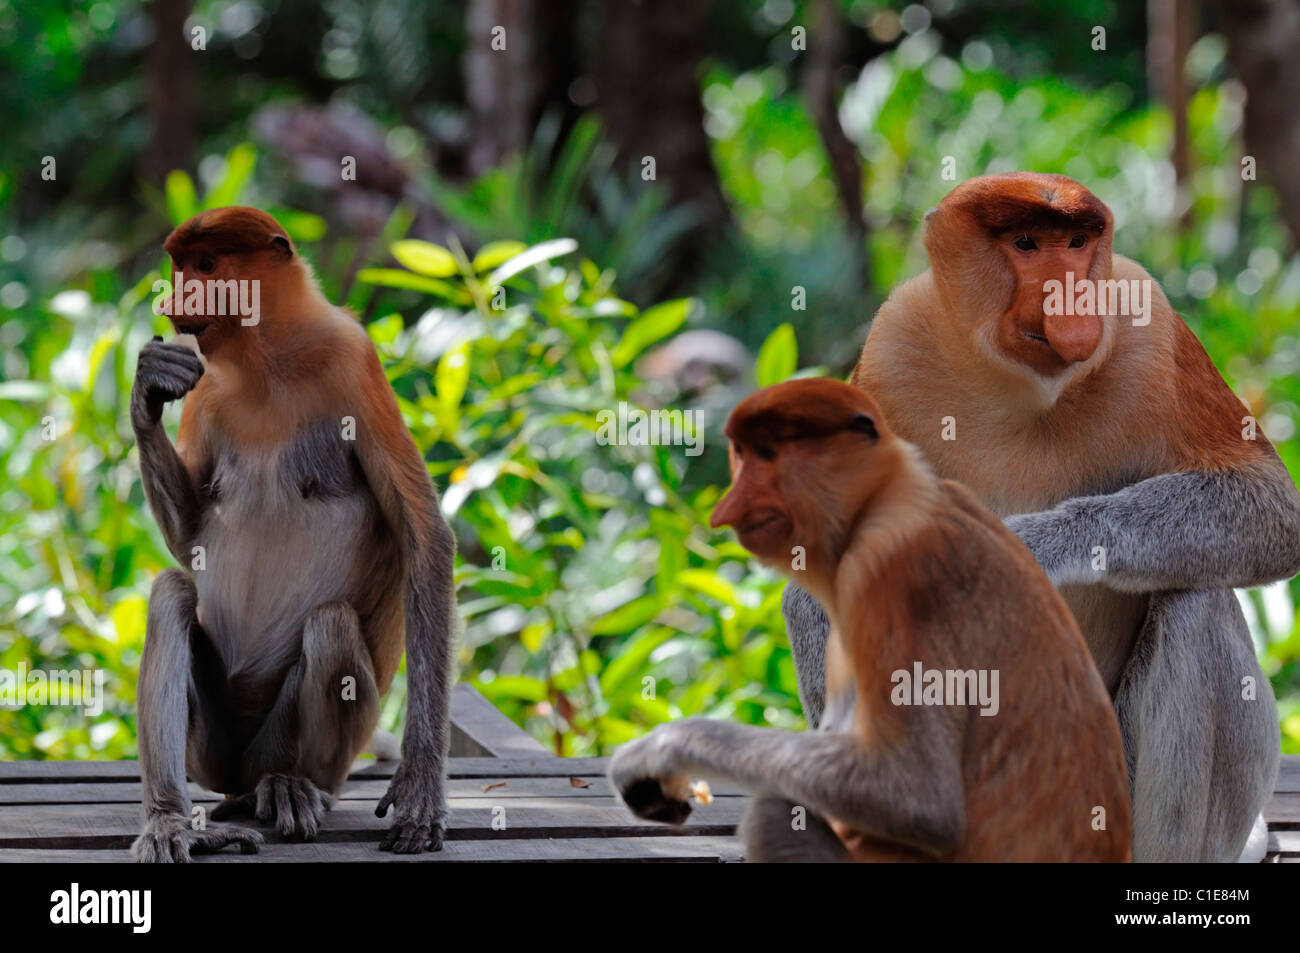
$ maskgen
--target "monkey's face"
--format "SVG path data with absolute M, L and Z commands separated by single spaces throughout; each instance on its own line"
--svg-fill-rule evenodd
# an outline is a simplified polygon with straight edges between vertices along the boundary
M 163 306 L 177 332 L 194 335 L 204 353 L 211 353 L 220 341 L 242 330 L 254 329 L 260 324 L 264 290 L 269 298 L 280 279 L 278 271 L 294 260 L 292 245 L 280 225 L 270 216 L 254 208 L 234 207 L 202 212 L 174 230 L 163 245 L 172 260 L 172 293 Z
M 1044 375 L 1058 374 L 1071 365 L 1086 361 L 1095 353 L 1103 335 L 1103 317 L 1095 307 L 1088 313 L 1075 313 L 1073 289 L 1093 280 L 1097 233 L 1093 228 L 1023 228 L 993 238 L 1015 281 L 1010 305 L 997 326 L 997 342 L 1003 353 Z
M 864 393 L 842 382 L 823 379 L 789 381 L 757 392 L 735 408 L 728 422 L 733 487 L 714 509 L 710 522 L 713 527 L 733 526 L 742 545 L 765 563 L 788 573 L 797 547 L 812 556 L 835 552 L 877 482 L 882 439 L 892 439 L 878 429 L 879 411 Z
M 1021 172 L 976 178 L 954 189 L 927 218 L 925 240 L 935 280 L 947 302 L 948 320 L 964 324 L 982 351 L 1032 376 L 1059 384 L 1091 361 L 1104 357 L 1109 326 L 1105 295 L 1099 295 L 1099 283 L 1110 277 L 1113 220 L 1109 209 L 1081 184 L 1064 176 Z M 1086 285 L 1093 291 L 1080 297 Z

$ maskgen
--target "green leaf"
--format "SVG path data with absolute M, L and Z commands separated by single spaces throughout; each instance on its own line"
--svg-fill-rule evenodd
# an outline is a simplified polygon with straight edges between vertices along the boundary
M 394 258 L 407 269 L 422 275 L 437 278 L 449 277 L 459 272 L 455 257 L 447 249 L 429 242 L 413 239 L 404 239 L 391 243 L 390 250 Z
M 460 407 L 468 382 L 470 369 L 470 343 L 465 341 L 445 352 L 438 362 L 435 373 L 435 383 L 438 400 L 449 412 Z
M 537 702 L 547 699 L 547 684 L 536 678 L 524 676 L 499 676 L 489 681 L 475 681 L 471 683 L 488 699 L 494 701 L 500 698 L 510 698 L 533 702 Z
M 170 172 L 165 179 L 165 193 L 168 212 L 174 224 L 178 225 L 192 217 L 198 210 L 196 193 L 193 181 L 185 171 L 177 169 Z
M 204 200 L 202 209 L 210 209 L 237 204 L 242 193 L 254 170 L 257 158 L 255 147 L 248 143 L 243 143 L 233 148 L 226 156 L 226 167 L 222 179 L 213 187 Z
M 328 232 L 325 220 L 319 216 L 303 211 L 276 207 L 267 210 L 284 228 L 286 232 L 294 242 L 312 242 L 320 240 Z
M 503 240 L 491 242 L 483 246 L 475 256 L 472 262 L 472 268 L 476 273 L 490 270 L 527 250 L 528 246 L 522 242 L 511 240 Z
M 760 349 L 756 365 L 756 378 L 759 387 L 766 387 L 786 380 L 796 371 L 798 364 L 798 354 L 797 341 L 792 324 L 784 323 L 772 332 L 764 342 Z
M 740 607 L 733 585 L 710 571 L 702 569 L 690 569 L 681 573 L 677 581 L 684 586 L 734 607 Z
M 415 274 L 398 269 L 369 268 L 358 271 L 357 278 L 362 282 L 389 287 L 408 289 L 430 293 L 454 300 L 461 300 L 462 296 L 456 288 L 444 281 Z
M 575 240 L 568 238 L 560 238 L 540 243 L 509 259 L 488 276 L 487 281 L 488 286 L 500 285 L 509 278 L 533 266 L 553 258 L 573 252 L 579 247 Z
M 629 324 L 611 356 L 611 362 L 617 369 L 625 366 L 651 344 L 673 333 L 685 322 L 695 303 L 694 298 L 684 298 L 659 304 L 643 312 L 641 317 Z
M 372 341 L 378 344 L 392 344 L 404 327 L 404 321 L 400 314 L 391 314 L 370 323 L 367 327 L 367 331 Z

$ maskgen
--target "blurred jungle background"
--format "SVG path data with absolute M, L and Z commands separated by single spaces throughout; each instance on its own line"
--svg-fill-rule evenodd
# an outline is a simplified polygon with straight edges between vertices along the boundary
M 728 480 L 720 424 L 739 395 L 796 372 L 845 375 L 885 294 L 924 265 L 920 217 L 959 180 L 990 171 L 1032 169 L 1078 177 L 1114 209 L 1118 250 L 1147 264 L 1299 475 L 1300 316 L 1300 7 L 1295 0 L 1238 1 L 751 0 L 471 0 L 237 0 L 233 2 L 0 0 L 0 539 L 0 669 L 106 669 L 108 704 L 98 716 L 58 707 L 0 708 L 0 758 L 114 758 L 135 756 L 135 689 L 150 581 L 171 562 L 143 499 L 126 407 L 138 349 L 154 333 L 172 333 L 149 309 L 168 229 L 203 208 L 240 203 L 269 208 L 288 228 L 329 294 L 368 323 L 460 540 L 461 672 L 508 714 L 562 754 L 597 754 L 669 717 L 696 713 L 790 727 L 802 723 L 779 604 L 781 583 L 705 519 Z M 1300 753 L 1300 583 L 1243 595 L 1261 656 L 1279 696 L 1285 750 Z M 704 451 L 598 443 L 596 414 L 619 405 L 704 409 Z M 402 719 L 401 678 L 382 716 L 390 729 Z

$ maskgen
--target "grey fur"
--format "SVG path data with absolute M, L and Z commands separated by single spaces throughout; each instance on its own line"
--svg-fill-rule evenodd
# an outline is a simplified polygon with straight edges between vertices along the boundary
M 690 810 L 662 788 L 661 778 L 700 777 L 734 783 L 758 794 L 742 827 L 750 859 L 812 858 L 805 850 L 825 854 L 825 818 L 832 817 L 855 830 L 939 858 L 954 852 L 965 836 L 965 800 L 961 750 L 966 712 L 955 708 L 919 708 L 905 721 L 905 732 L 885 753 L 870 753 L 852 729 L 851 705 L 846 722 L 802 734 L 695 717 L 658 725 L 649 735 L 622 745 L 613 756 L 608 775 L 630 810 L 647 819 L 681 822 Z M 768 829 L 773 798 L 805 807 L 808 828 L 789 840 Z M 789 826 L 788 810 L 781 824 Z

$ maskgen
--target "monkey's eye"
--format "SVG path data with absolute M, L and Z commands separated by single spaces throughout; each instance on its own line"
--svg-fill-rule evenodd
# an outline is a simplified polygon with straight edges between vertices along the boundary
M 1082 248 L 1086 243 L 1086 237 L 1081 234 L 1072 237 L 1069 243 L 1069 248 Z
M 196 267 L 199 272 L 205 274 L 209 274 L 213 272 L 216 266 L 216 261 L 211 255 L 201 255 L 196 262 Z
M 1025 235 L 1017 239 L 1014 244 L 1017 249 L 1024 251 L 1031 251 L 1037 249 L 1037 245 L 1035 240 L 1029 236 Z
M 757 453 L 760 458 L 765 461 L 770 461 L 776 458 L 776 452 L 771 446 L 759 446 L 757 449 Z

